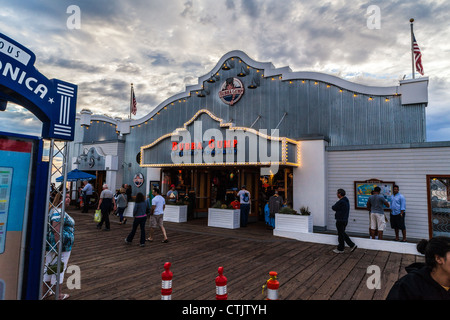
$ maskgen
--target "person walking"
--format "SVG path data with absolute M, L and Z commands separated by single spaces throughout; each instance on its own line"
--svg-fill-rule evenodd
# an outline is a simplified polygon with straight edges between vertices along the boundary
M 283 205 L 283 200 L 281 196 L 280 197 L 277 190 L 275 190 L 275 192 L 269 199 L 269 225 L 273 228 L 275 228 L 275 214 L 279 212 Z
M 246 189 L 245 185 L 243 185 L 240 190 L 237 194 L 240 200 L 240 226 L 243 227 L 247 227 L 249 213 L 250 211 L 250 201 L 251 197 L 250 192 Z
M 107 184 L 103 184 L 103 189 L 100 195 L 100 198 L 97 210 L 101 210 L 102 217 L 100 222 L 97 225 L 97 229 L 101 229 L 103 224 L 104 223 L 105 223 L 105 227 L 104 231 L 109 231 L 110 229 L 110 224 L 109 215 L 112 210 L 116 210 L 116 205 L 113 193 L 112 191 L 108 189 L 108 185 Z
M 145 226 L 147 218 L 147 213 L 150 211 L 145 200 L 145 196 L 140 192 L 136 196 L 134 209 L 133 210 L 133 215 L 134 219 L 132 229 L 131 231 L 125 239 L 125 243 L 131 244 L 137 230 L 139 225 L 141 231 L 140 238 L 140 246 L 143 247 L 145 246 Z
M 350 204 L 348 198 L 346 197 L 346 193 L 344 189 L 337 189 L 337 196 L 339 200 L 332 206 L 332 210 L 336 211 L 335 215 L 336 223 L 336 228 L 338 232 L 338 244 L 337 248 L 332 251 L 335 253 L 344 253 L 345 243 L 350 247 L 352 252 L 357 248 L 356 244 L 352 241 L 346 233 L 345 230 L 348 223 L 349 212 L 350 208 Z
M 405 218 L 406 202 L 405 198 L 399 191 L 399 186 L 394 184 L 393 189 L 393 194 L 391 197 L 391 208 L 390 219 L 391 227 L 395 232 L 395 241 L 399 241 L 399 230 L 403 231 L 402 232 L 402 242 L 406 242 L 406 233 Z
M 119 217 L 119 224 L 126 224 L 127 220 L 123 215 L 128 203 L 126 195 L 126 191 L 124 188 L 120 188 L 119 191 L 116 202 L 117 206 L 117 213 Z
M 368 199 L 367 204 L 367 208 L 370 212 L 370 238 L 375 239 L 376 234 L 379 240 L 382 240 L 384 230 L 386 226 L 386 222 L 383 205 L 389 208 L 389 202 L 383 197 L 385 196 L 380 195 L 381 188 L 377 186 L 374 188 L 373 193 Z
M 450 237 L 439 236 L 426 240 L 421 240 L 417 245 L 418 252 L 425 255 L 425 263 L 414 263 L 405 268 L 408 273 L 394 283 L 386 298 L 388 300 L 450 300 Z
M 83 180 L 84 186 L 81 191 L 82 191 L 83 201 L 83 208 L 82 213 L 88 213 L 90 201 L 91 197 L 93 193 L 93 188 L 91 184 L 86 180 L 84 182 Z
M 43 292 L 45 292 L 44 298 L 48 297 L 54 294 L 52 290 L 48 289 L 56 284 L 56 268 L 49 268 L 49 266 L 57 264 L 57 258 L 58 246 L 56 245 L 61 238 L 59 233 L 62 213 L 62 208 L 61 193 L 56 193 L 53 203 L 53 208 L 50 210 L 49 217 L 52 227 L 47 230 L 47 253 L 45 259 L 44 275 L 43 280 L 46 284 Z M 63 264 L 60 273 L 59 283 L 61 289 L 63 283 L 65 271 L 66 271 L 74 242 L 75 221 L 66 211 L 64 214 L 63 231 L 62 242 L 58 245 L 62 245 L 61 252 L 61 261 Z M 65 300 L 69 298 L 69 294 L 65 294 L 61 292 L 59 294 L 59 300 Z
M 152 206 L 150 210 L 150 237 L 146 240 L 152 242 L 154 238 L 154 230 L 157 226 L 161 229 L 164 238 L 163 243 L 167 243 L 168 241 L 166 231 L 163 225 L 163 217 L 165 206 L 165 199 L 161 196 L 158 188 L 154 188 L 152 192 L 154 196 L 152 200 Z

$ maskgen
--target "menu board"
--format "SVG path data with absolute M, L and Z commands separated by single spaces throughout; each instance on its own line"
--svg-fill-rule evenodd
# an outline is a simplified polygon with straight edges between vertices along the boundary
M 374 188 L 378 186 L 381 190 L 379 194 L 384 196 L 386 200 L 390 203 L 391 201 L 391 197 L 393 193 L 393 187 L 395 184 L 395 182 L 388 182 L 380 180 L 374 179 L 363 181 L 354 181 L 355 195 L 355 209 L 367 209 L 367 203 L 368 199 L 371 195 Z M 385 207 L 385 211 L 389 208 Z
M 5 247 L 6 231 L 8 216 L 9 204 L 10 200 L 11 188 L 12 182 L 13 168 L 7 167 L 0 167 L 0 254 L 4 253 Z

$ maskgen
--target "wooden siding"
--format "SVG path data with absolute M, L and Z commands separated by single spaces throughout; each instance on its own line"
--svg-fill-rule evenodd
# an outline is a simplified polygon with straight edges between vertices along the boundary
M 377 179 L 387 181 L 394 181 L 399 186 L 400 192 L 406 197 L 406 218 L 407 238 L 429 238 L 428 219 L 427 187 L 426 174 L 450 174 L 450 147 L 440 147 L 438 148 L 412 148 L 373 150 L 328 151 L 328 174 L 327 229 L 335 230 L 335 223 L 334 212 L 330 208 L 337 200 L 335 196 L 337 188 L 342 188 L 346 190 L 351 206 L 349 223 L 346 229 L 350 232 L 368 234 L 369 222 L 368 210 L 355 210 L 354 181 L 362 181 L 370 179 Z M 384 234 L 390 236 L 395 234 L 388 224 Z

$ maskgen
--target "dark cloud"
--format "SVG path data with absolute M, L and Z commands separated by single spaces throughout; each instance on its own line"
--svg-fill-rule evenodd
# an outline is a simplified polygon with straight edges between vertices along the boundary
M 100 73 L 105 71 L 105 68 L 101 67 L 97 65 L 89 64 L 83 61 L 78 60 L 52 56 L 52 57 L 45 58 L 38 62 L 42 65 L 44 64 L 56 67 L 79 71 L 83 72 L 94 73 Z
M 375 1 L 287 0 L 230 0 L 222 1 L 200 0 L 136 0 L 130 1 L 108 0 L 42 0 L 12 1 L 0 0 L 0 31 L 29 47 L 37 56 L 36 64 L 40 71 L 50 77 L 62 79 L 79 85 L 79 109 L 88 108 L 95 113 L 121 113 L 129 107 L 130 82 L 134 82 L 139 114 L 143 116 L 164 100 L 185 90 L 186 85 L 197 83 L 197 78 L 210 72 L 224 54 L 235 49 L 241 50 L 257 61 L 271 62 L 277 67 L 289 66 L 294 71 L 317 71 L 334 74 L 361 83 L 372 85 L 390 85 L 404 74 L 411 76 L 409 18 L 415 17 L 414 30 L 422 51 L 425 71 L 430 77 L 427 125 L 435 135 L 443 134 L 447 126 L 446 111 L 450 95 L 447 89 L 450 75 L 447 43 L 450 36 L 450 29 L 447 18 L 450 7 L 450 1 L 397 1 L 379 0 Z M 79 5 L 81 12 L 81 30 L 70 30 L 66 27 L 67 7 L 72 4 Z M 367 9 L 372 4 L 380 7 L 381 29 L 372 30 L 367 27 Z

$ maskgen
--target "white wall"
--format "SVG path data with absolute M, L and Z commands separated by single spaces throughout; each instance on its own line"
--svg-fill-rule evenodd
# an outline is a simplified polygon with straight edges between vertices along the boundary
M 161 177 L 160 176 L 161 169 L 159 168 L 146 168 L 146 173 L 145 177 L 146 181 L 145 180 L 146 190 L 146 195 L 150 194 L 152 190 L 151 189 L 150 185 L 150 181 L 160 181 Z
M 313 225 L 317 227 L 326 227 L 327 221 L 326 213 L 327 171 L 327 154 L 325 150 L 327 142 L 323 140 L 306 140 L 300 142 L 300 152 L 301 158 L 299 167 L 293 169 L 293 205 L 295 210 L 299 211 L 299 207 L 308 206 L 313 218 Z
M 335 193 L 338 188 L 345 189 L 351 204 L 351 208 L 347 232 L 369 233 L 369 216 L 367 210 L 355 210 L 354 181 L 362 181 L 372 179 L 377 179 L 387 181 L 393 181 L 399 186 L 400 192 L 406 197 L 406 219 L 407 237 L 420 239 L 429 237 L 428 224 L 427 182 L 426 174 L 450 174 L 450 147 L 435 147 L 433 148 L 416 148 L 394 149 L 349 151 L 328 151 L 328 198 L 327 207 L 328 229 L 335 230 L 335 223 L 334 212 L 330 208 L 336 201 Z M 384 235 L 395 235 L 388 222 Z

